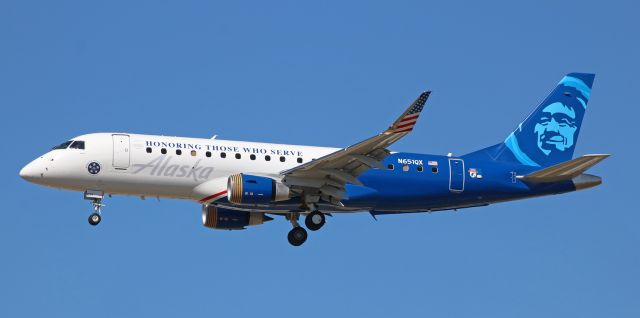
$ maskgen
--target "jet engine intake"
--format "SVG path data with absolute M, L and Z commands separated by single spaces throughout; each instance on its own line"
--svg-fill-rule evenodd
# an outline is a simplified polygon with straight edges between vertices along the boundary
M 214 229 L 233 230 L 242 230 L 249 226 L 259 225 L 272 220 L 274 220 L 263 213 L 256 213 L 243 211 L 239 211 L 222 208 L 211 205 L 203 205 L 202 212 L 202 222 L 205 227 Z
M 227 185 L 227 197 L 229 202 L 236 204 L 268 204 L 273 202 L 284 201 L 290 199 L 290 189 L 282 183 L 271 178 L 244 174 L 237 174 L 229 177 Z

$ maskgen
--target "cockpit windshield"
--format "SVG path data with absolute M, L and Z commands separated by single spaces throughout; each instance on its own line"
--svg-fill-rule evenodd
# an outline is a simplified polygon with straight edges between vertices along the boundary
M 52 148 L 52 150 L 62 149 L 66 149 L 73 141 L 67 141 L 59 145 Z
M 52 148 L 52 150 L 63 149 L 68 149 L 66 148 L 73 149 L 79 149 L 84 150 L 85 148 L 85 141 L 77 140 L 70 140 Z
M 85 143 L 84 141 L 76 140 L 77 141 L 73 141 L 73 142 L 69 148 L 72 149 L 80 149 L 84 150 L 85 148 Z

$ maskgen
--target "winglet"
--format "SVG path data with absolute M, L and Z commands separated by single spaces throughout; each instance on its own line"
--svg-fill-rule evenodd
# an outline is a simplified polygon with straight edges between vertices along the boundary
M 386 132 L 391 133 L 406 133 L 412 131 L 423 108 L 431 92 L 429 91 L 425 91 L 409 106 L 387 130 Z

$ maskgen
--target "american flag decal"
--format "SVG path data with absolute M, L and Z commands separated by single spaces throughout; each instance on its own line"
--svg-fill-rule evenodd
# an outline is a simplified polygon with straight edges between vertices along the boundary
M 411 105 L 399 118 L 390 128 L 389 131 L 393 133 L 402 133 L 409 132 L 413 129 L 430 93 L 428 91 L 422 93 Z

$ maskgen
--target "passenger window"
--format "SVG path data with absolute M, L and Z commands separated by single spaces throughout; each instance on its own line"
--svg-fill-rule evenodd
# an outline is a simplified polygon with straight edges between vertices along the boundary
M 84 150 L 85 148 L 85 142 L 83 141 L 73 141 L 73 143 L 68 147 L 71 149 L 77 149 Z
M 255 160 L 256 158 L 257 157 L 253 154 L 251 154 L 250 157 L 251 160 Z
M 297 162 L 300 163 L 304 162 L 303 161 L 303 159 L 299 157 L 298 159 L 297 157 Z
M 176 155 L 181 155 L 182 153 L 183 152 L 179 149 L 176 149 Z
M 280 162 L 285 162 L 286 158 L 283 156 L 280 157 Z
M 424 169 L 422 165 L 418 165 L 420 166 L 417 166 L 417 171 L 422 172 L 423 172 Z
M 433 172 L 431 173 L 438 173 L 438 168 L 436 167 L 432 167 L 431 171 Z
M 226 153 L 225 152 L 221 152 L 220 155 L 221 158 L 226 158 Z
M 392 164 L 388 164 L 387 167 L 389 170 L 394 170 L 394 165 Z
M 404 172 L 408 172 L 410 168 L 409 165 L 403 165 L 402 170 Z
M 236 153 L 235 156 L 236 159 L 241 159 L 241 154 L 240 153 Z
M 198 153 L 194 150 L 191 151 L 191 156 L 196 156 L 197 154 Z
M 164 148 L 161 149 L 161 154 L 166 154 L 167 152 L 168 151 Z
M 209 151 L 206 152 L 206 157 L 211 157 L 211 152 Z
M 272 158 L 268 155 L 265 156 L 265 161 L 270 161 L 271 159 Z
M 152 148 L 151 147 L 147 147 L 146 150 L 147 153 L 152 153 Z

